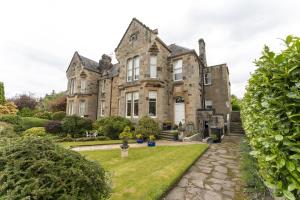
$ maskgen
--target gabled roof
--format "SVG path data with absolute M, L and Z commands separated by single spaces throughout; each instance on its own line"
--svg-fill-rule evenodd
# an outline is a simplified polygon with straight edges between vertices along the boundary
M 125 36 L 128 31 L 130 27 L 134 21 L 138 23 L 145 28 L 154 34 L 155 34 L 155 32 L 147 26 L 140 21 L 134 17 L 127 28 L 120 41 L 115 49 L 115 51 L 118 49 Z
M 175 44 L 172 44 L 167 47 L 171 50 L 171 56 L 175 56 L 182 55 L 188 53 L 193 53 L 194 50 L 183 47 Z
M 79 57 L 78 58 L 80 62 L 83 66 L 85 69 L 93 71 L 98 73 L 100 72 L 99 69 L 99 63 L 83 56 L 81 55 L 76 51 L 73 56 L 67 70 L 68 71 L 71 65 L 71 64 L 75 57 Z

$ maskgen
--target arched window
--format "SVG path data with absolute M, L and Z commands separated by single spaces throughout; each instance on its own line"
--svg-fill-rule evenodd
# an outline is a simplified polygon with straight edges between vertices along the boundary
M 176 97 L 175 102 L 176 103 L 184 103 L 184 98 L 180 96 L 178 97 Z

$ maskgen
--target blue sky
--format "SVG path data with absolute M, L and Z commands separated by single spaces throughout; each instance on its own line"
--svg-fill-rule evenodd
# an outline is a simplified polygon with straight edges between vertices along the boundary
M 299 24 L 300 14 L 299 10 L 300 2 L 295 0 L 275 1 L 267 0 L 263 1 L 255 0 L 232 0 L 194 1 L 190 0 L 180 1 L 149 1 L 133 0 L 121 1 L 75 0 L 71 1 L 65 0 L 12 0 L 0 2 L 0 81 L 4 81 L 7 97 L 26 92 L 31 92 L 37 96 L 43 96 L 53 90 L 58 91 L 64 91 L 67 85 L 65 73 L 72 56 L 75 51 L 96 61 L 105 53 L 112 55 L 116 47 L 132 18 L 135 17 L 153 29 L 158 28 L 160 38 L 168 44 L 175 43 L 179 45 L 198 50 L 197 42 L 199 38 L 204 38 L 206 44 L 207 60 L 209 65 L 225 63 L 229 66 L 232 88 L 232 93 L 242 97 L 244 93 L 246 84 L 251 72 L 255 71 L 254 59 L 258 58 L 265 43 L 276 51 L 284 47 L 279 38 L 284 38 L 289 34 L 300 36 L 300 29 Z

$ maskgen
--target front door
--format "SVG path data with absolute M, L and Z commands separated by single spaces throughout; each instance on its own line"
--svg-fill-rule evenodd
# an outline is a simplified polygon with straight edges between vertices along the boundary
M 175 99 L 174 110 L 174 123 L 177 125 L 179 125 L 180 121 L 183 125 L 185 122 L 185 108 L 184 99 L 182 97 L 178 97 Z

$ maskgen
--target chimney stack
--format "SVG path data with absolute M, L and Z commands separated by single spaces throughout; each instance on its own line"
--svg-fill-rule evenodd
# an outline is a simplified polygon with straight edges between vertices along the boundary
M 202 38 L 198 40 L 199 48 L 199 57 L 200 59 L 203 63 L 206 68 L 207 66 L 206 55 L 205 44 L 204 40 Z

